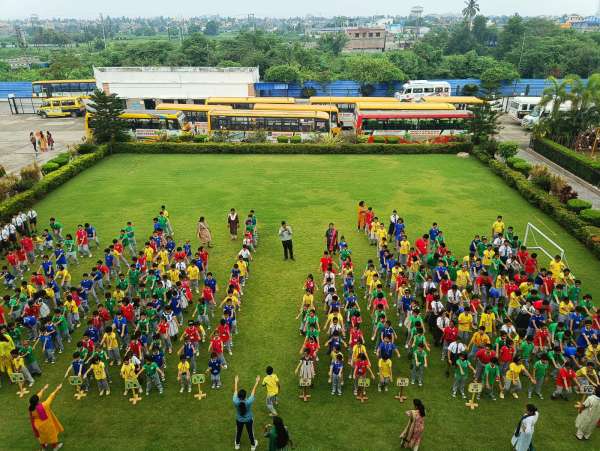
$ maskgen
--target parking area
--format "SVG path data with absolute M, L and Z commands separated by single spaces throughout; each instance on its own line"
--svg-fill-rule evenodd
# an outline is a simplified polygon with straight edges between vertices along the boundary
M 55 143 L 54 150 L 43 153 L 38 153 L 38 162 L 42 163 L 67 150 L 68 145 L 80 142 L 84 135 L 84 129 L 83 118 L 59 118 L 43 119 L 34 114 L 12 115 L 7 102 L 0 102 L 0 164 L 4 166 L 7 172 L 17 172 L 22 167 L 34 162 L 35 156 L 29 137 L 30 132 L 41 130 L 45 133 L 49 130 L 54 137 Z

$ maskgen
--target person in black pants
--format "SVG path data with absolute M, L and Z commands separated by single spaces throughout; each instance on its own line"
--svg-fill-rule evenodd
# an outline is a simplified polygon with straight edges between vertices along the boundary
M 293 251 L 292 234 L 293 236 L 292 228 L 287 225 L 285 221 L 281 221 L 281 226 L 278 233 L 280 240 L 281 240 L 284 252 L 284 259 L 287 260 L 289 256 L 290 260 L 294 260 Z
M 258 445 L 258 441 L 254 438 L 252 405 L 255 399 L 255 392 L 260 380 L 260 376 L 256 376 L 255 384 L 248 398 L 246 390 L 242 389 L 238 390 L 238 384 L 239 378 L 236 374 L 234 381 L 233 403 L 236 409 L 236 426 L 235 449 L 239 451 L 240 447 L 241 436 L 245 426 L 246 428 L 251 445 L 251 451 L 255 451 Z

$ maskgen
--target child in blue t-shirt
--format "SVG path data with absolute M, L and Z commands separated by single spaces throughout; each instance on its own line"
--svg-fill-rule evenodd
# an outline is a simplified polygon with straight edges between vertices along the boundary
M 55 349 L 53 340 L 52 333 L 46 330 L 40 335 L 39 339 L 42 344 L 42 350 L 44 354 L 47 363 L 54 364 L 55 362 L 55 352 L 54 354 Z
M 211 389 L 220 389 L 221 387 L 220 372 L 221 374 L 222 363 L 218 356 L 216 352 L 212 352 L 208 363 L 208 367 L 206 373 L 210 372 L 211 380 Z
M 331 394 L 334 395 L 337 393 L 338 397 L 342 395 L 343 376 L 343 369 L 344 365 L 342 353 L 337 353 L 335 357 L 332 361 L 330 365 L 329 376 L 329 381 L 332 385 L 331 386 Z

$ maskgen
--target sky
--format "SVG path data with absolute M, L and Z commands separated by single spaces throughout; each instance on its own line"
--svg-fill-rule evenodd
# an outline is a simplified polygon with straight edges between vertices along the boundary
M 412 6 L 421 5 L 426 13 L 459 13 L 464 5 L 464 0 L 305 0 L 291 2 L 287 0 L 257 0 L 183 1 L 167 2 L 159 0 L 0 0 L 0 20 L 26 18 L 34 12 L 41 18 L 61 17 L 94 18 L 101 14 L 113 16 L 146 17 L 162 15 L 181 18 L 193 16 L 216 14 L 223 16 L 242 17 L 252 13 L 256 16 L 280 17 L 303 16 L 309 14 L 321 16 L 347 15 L 366 16 L 377 14 L 408 15 Z M 599 9 L 598 0 L 479 0 L 482 15 L 511 15 L 517 12 L 523 16 L 574 14 L 594 15 Z

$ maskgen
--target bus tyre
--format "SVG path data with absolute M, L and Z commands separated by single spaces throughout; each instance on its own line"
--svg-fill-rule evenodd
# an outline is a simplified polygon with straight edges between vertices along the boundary
M 48 117 L 46 112 L 42 112 L 40 115 L 43 119 L 47 119 Z
M 74 112 L 71 112 L 70 116 L 73 118 L 74 118 L 78 117 L 78 113 L 76 111 L 72 111 Z

